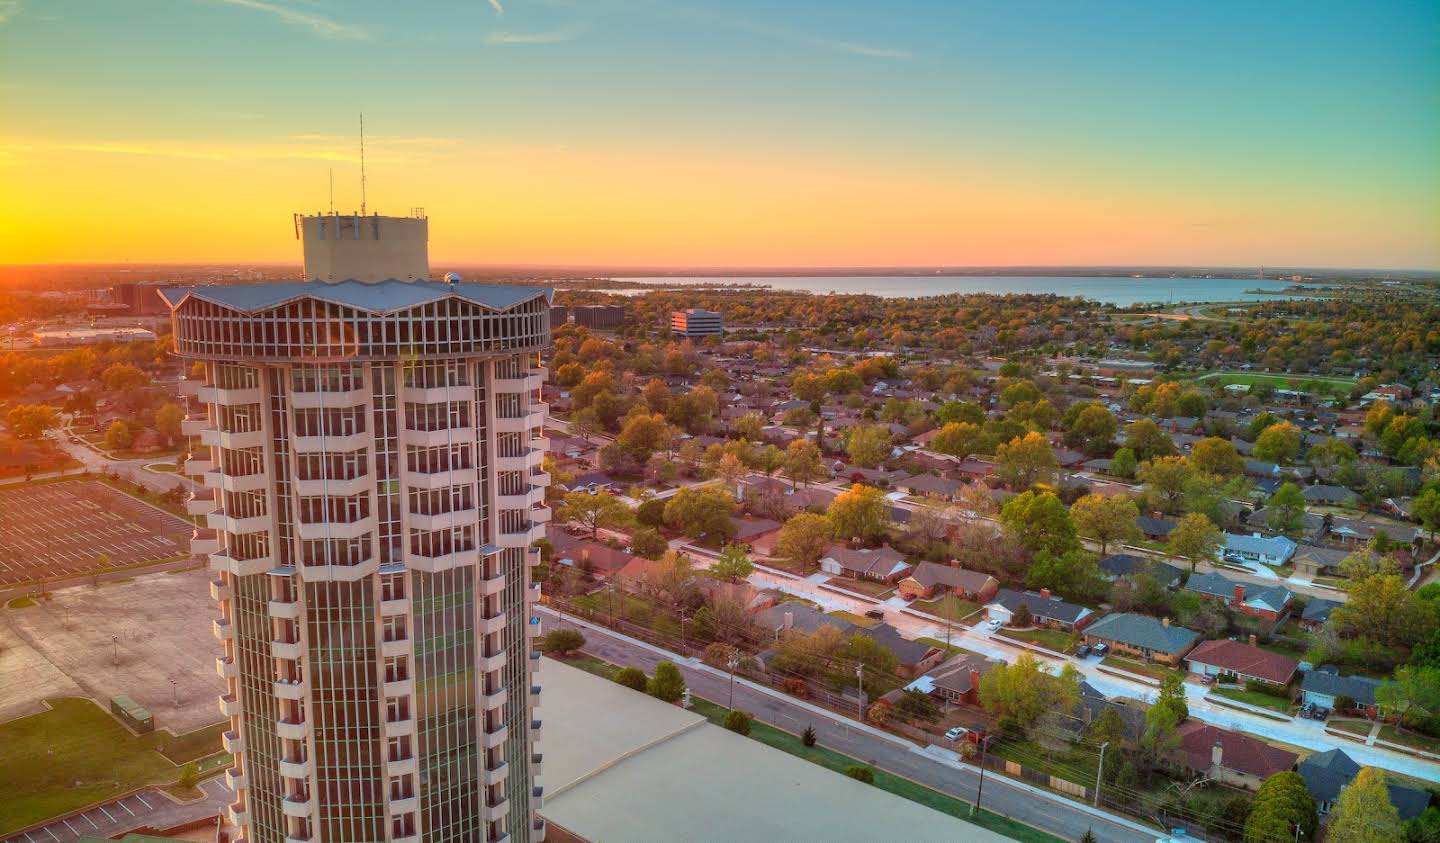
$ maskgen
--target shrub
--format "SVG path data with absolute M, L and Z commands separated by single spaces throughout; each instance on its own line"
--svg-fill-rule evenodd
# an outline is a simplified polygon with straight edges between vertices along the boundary
M 625 667 L 616 674 L 614 679 L 617 683 L 629 688 L 643 693 L 647 691 L 648 678 L 642 669 L 634 667 Z
M 636 519 L 640 524 L 651 527 L 660 527 L 664 522 L 665 500 L 652 498 L 641 504 L 636 511 Z
M 867 711 L 866 718 L 874 723 L 882 725 L 888 722 L 890 718 L 891 710 L 891 705 L 883 700 L 880 700 L 871 705 Z
M 722 725 L 729 730 L 746 736 L 750 735 L 753 719 L 751 716 L 745 712 L 738 710 L 731 710 L 725 717 Z
M 1342 694 L 1336 696 L 1334 700 L 1334 710 L 1337 712 L 1354 710 L 1356 707 L 1356 701 L 1350 696 Z
M 1290 699 L 1290 690 L 1289 686 L 1276 686 L 1270 683 L 1254 681 L 1246 681 L 1245 686 L 1246 690 L 1286 700 Z
M 784 680 L 782 684 L 782 690 L 787 694 L 802 699 L 808 699 L 810 694 L 808 683 L 804 679 L 791 677 Z
M 845 770 L 845 774 L 851 778 L 869 784 L 874 784 L 874 772 L 870 767 L 863 765 L 855 765 L 849 767 Z
M 196 763 L 192 761 L 184 765 L 177 780 L 177 785 L 183 789 L 187 789 L 196 787 L 199 781 L 199 772 Z
M 1027 627 L 1033 622 L 1032 614 L 1027 604 L 1020 604 L 1012 615 L 1012 620 L 1011 625 L 1015 627 Z
M 732 657 L 738 658 L 739 652 L 733 645 L 717 642 L 706 646 L 701 659 L 709 666 L 722 670 L 729 670 L 729 662 Z
M 580 631 L 568 628 L 561 628 L 548 633 L 543 640 L 542 648 L 545 652 L 558 656 L 567 656 L 580 649 L 585 645 L 586 639 Z
M 632 538 L 631 545 L 635 554 L 650 559 L 659 559 L 668 549 L 668 544 L 665 538 L 653 527 L 643 527 L 635 532 Z
M 813 726 L 808 725 L 802 735 L 802 744 L 806 747 L 814 747 L 817 742 L 817 736 Z
M 674 703 L 678 702 L 683 695 L 686 687 L 683 675 L 675 664 L 667 660 L 659 662 L 655 668 L 655 672 L 648 682 L 647 690 L 650 695 L 667 702 Z

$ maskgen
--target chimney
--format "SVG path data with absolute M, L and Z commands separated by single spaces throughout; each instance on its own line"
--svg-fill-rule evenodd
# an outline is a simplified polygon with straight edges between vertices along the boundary
M 978 669 L 972 666 L 970 669 L 971 691 L 977 693 L 980 686 L 981 677 Z
M 1218 739 L 1213 745 L 1211 754 L 1212 768 L 1212 772 L 1218 772 L 1221 766 L 1223 755 L 1223 745 Z
M 1257 634 L 1250 634 L 1248 638 L 1249 645 L 1252 647 L 1257 647 Z
M 1166 617 L 1162 618 L 1162 625 L 1167 628 L 1171 626 L 1171 621 L 1170 617 L 1166 616 Z
M 1040 596 L 1044 599 L 1049 600 L 1052 596 L 1050 589 L 1046 588 L 1042 588 L 1040 591 Z
M 1241 583 L 1236 583 L 1234 587 L 1234 596 L 1233 601 L 1235 605 L 1243 604 L 1245 593 L 1245 586 Z

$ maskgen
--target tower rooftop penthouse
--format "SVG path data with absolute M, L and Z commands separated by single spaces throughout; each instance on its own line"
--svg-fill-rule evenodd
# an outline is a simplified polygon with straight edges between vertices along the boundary
M 215 666 L 227 685 L 219 707 L 230 723 L 223 742 L 235 761 L 226 778 L 236 796 L 226 815 L 243 843 L 387 841 L 537 841 L 546 835 L 540 807 L 537 622 L 531 573 L 550 513 L 545 500 L 541 351 L 550 344 L 550 289 L 429 281 L 422 226 L 411 226 L 403 248 L 376 251 L 375 236 L 386 238 L 385 219 L 358 218 L 305 225 L 307 278 L 317 249 L 329 268 L 383 263 L 367 278 L 167 289 L 178 355 L 196 363 L 179 389 L 190 405 L 182 430 L 194 445 L 183 470 L 205 484 L 186 509 L 207 519 L 191 550 L 208 556 L 220 615 L 213 627 L 224 653 Z

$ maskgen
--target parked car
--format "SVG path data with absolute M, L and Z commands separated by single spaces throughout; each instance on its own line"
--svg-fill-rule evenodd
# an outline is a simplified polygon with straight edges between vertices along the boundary
M 1098 643 L 1091 648 L 1092 654 L 1103 656 L 1108 652 L 1108 644 L 1104 643 Z
M 867 611 L 864 613 L 866 617 L 879 620 L 884 620 L 885 616 L 884 612 L 879 609 L 873 609 Z
M 956 742 L 963 738 L 969 733 L 969 729 L 965 727 L 957 726 L 948 730 L 945 734 L 946 739 L 952 742 Z
M 1085 658 L 1091 653 L 1089 646 L 1081 644 L 1076 650 L 1074 654 L 1077 658 Z
M 1002 622 L 998 619 L 994 619 L 989 621 L 987 625 L 991 630 L 995 630 L 1001 628 Z

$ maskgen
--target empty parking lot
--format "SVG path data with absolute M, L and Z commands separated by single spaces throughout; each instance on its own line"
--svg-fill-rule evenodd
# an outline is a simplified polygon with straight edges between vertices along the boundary
M 96 558 L 103 554 L 117 566 L 127 566 L 186 555 L 194 525 L 97 481 L 70 481 L 57 483 L 0 488 L 0 587 L 18 585 L 43 579 L 91 573 Z

